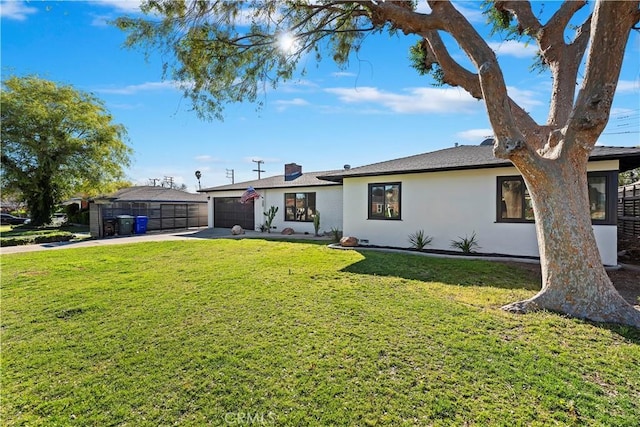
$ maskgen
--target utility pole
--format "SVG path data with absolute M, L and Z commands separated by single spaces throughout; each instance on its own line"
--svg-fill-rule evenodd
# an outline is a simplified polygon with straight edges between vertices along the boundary
M 156 185 L 156 183 L 160 181 L 160 179 L 156 178 L 149 178 L 149 182 L 153 184 L 154 188 Z
M 234 169 L 226 169 L 226 178 L 231 179 L 232 184 L 234 184 Z
M 174 188 L 174 177 L 170 176 L 165 176 L 164 179 L 163 185 L 164 187 L 164 183 L 168 184 L 168 188 Z
M 265 171 L 260 169 L 260 165 L 265 162 L 262 160 L 253 160 L 251 161 L 257 163 L 257 169 L 252 170 L 255 172 L 258 172 L 258 180 L 262 179 L 261 178 L 261 172 L 265 172 Z

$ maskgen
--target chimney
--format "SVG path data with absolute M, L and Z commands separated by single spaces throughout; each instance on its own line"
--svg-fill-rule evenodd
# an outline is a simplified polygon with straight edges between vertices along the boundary
M 296 179 L 300 176 L 302 175 L 302 166 L 295 163 L 288 163 L 290 164 L 285 164 L 285 171 L 284 175 L 285 177 L 285 181 L 292 181 Z

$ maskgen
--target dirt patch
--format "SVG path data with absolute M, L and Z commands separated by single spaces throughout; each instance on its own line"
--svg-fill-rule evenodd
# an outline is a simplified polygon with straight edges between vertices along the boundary
M 614 285 L 620 294 L 631 304 L 640 310 L 640 266 L 631 265 L 621 268 L 617 270 L 611 270 L 607 272 Z M 512 262 L 507 262 L 507 264 L 516 265 L 521 268 L 529 271 L 536 276 L 539 281 L 541 281 L 541 270 L 539 265 L 535 264 Z
M 623 263 L 636 265 L 640 266 L 640 235 L 635 237 L 619 237 L 618 244 L 618 254 L 619 262 Z

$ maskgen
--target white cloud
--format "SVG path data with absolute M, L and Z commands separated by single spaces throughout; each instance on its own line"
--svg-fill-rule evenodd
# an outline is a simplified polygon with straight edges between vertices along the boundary
M 196 155 L 194 159 L 199 162 L 214 162 L 219 160 L 213 156 L 209 155 Z
M 507 89 L 509 96 L 520 106 L 526 110 L 529 111 L 536 107 L 543 105 L 543 103 L 537 99 L 538 93 L 536 91 L 520 89 L 512 86 L 508 86 Z
M 332 75 L 330 76 L 338 78 L 347 77 L 356 77 L 356 74 L 351 72 L 335 72 L 330 74 Z
M 453 1 L 454 6 L 460 13 L 464 15 L 469 22 L 474 23 L 483 23 L 487 20 L 482 13 L 480 6 L 479 8 L 480 3 L 476 0 L 470 1 Z M 418 0 L 415 10 L 416 12 L 424 14 L 429 14 L 433 11 L 426 0 Z M 471 7 L 464 7 L 463 4 L 467 4 Z
M 32 7 L 27 6 L 24 2 L 20 1 L 2 1 L 0 4 L 0 17 L 19 21 L 23 21 L 27 19 L 28 15 L 32 14 L 37 13 L 37 9 Z
M 467 1 L 463 2 L 457 1 L 453 3 L 457 10 L 466 17 L 467 20 L 472 23 L 486 23 L 486 17 L 482 13 L 480 6 L 481 3 L 477 1 Z M 462 4 L 467 4 L 472 7 L 468 7 L 462 6 Z
M 308 80 L 300 79 L 298 80 L 285 82 L 279 85 L 277 89 L 278 92 L 295 93 L 314 91 L 318 88 L 318 84 Z
M 143 1 L 137 0 L 94 0 L 94 4 L 100 5 L 102 6 L 111 7 L 123 12 L 140 12 L 140 6 Z
M 496 52 L 498 56 L 512 56 L 518 58 L 533 58 L 538 50 L 537 46 L 533 43 L 527 44 L 513 40 L 506 40 L 508 41 L 496 42 L 488 42 L 489 46 Z
M 431 8 L 428 4 L 427 1 L 419 1 L 415 10 L 417 12 L 425 14 L 431 13 L 432 9 Z
M 197 161 L 201 162 L 205 162 L 212 161 L 213 159 L 213 157 L 209 155 L 198 155 L 193 158 Z
M 97 27 L 108 27 L 109 25 L 109 21 L 113 20 L 113 17 L 106 15 L 95 15 L 94 13 L 91 23 L 92 26 Z
M 277 106 L 276 107 L 277 111 L 283 111 L 285 110 L 289 107 L 296 107 L 305 106 L 309 105 L 309 102 L 301 98 L 295 98 L 291 100 L 278 100 L 273 103 Z
M 449 113 L 453 112 L 468 113 L 476 110 L 483 105 L 460 89 L 450 88 L 412 88 L 406 89 L 406 93 L 394 93 L 382 91 L 373 87 L 362 87 L 358 88 L 328 88 L 324 91 L 335 95 L 343 102 L 350 104 L 359 103 L 378 104 L 378 108 L 383 107 L 396 113 L 405 114 L 428 113 Z
M 618 83 L 616 92 L 619 93 L 638 93 L 640 90 L 640 81 L 636 80 L 620 80 Z
M 493 130 L 489 128 L 482 129 L 472 129 L 456 133 L 457 137 L 466 141 L 474 142 L 478 144 L 487 138 L 492 137 L 493 133 Z
M 113 109 L 129 110 L 133 110 L 141 108 L 145 107 L 144 106 L 144 104 L 140 103 L 133 104 L 127 103 L 108 103 L 108 106 Z
M 95 92 L 108 94 L 127 95 L 133 95 L 142 92 L 166 90 L 174 90 L 179 89 L 178 83 L 173 81 L 164 81 L 162 82 L 147 82 L 136 85 L 132 85 L 116 88 L 103 88 L 95 90 Z

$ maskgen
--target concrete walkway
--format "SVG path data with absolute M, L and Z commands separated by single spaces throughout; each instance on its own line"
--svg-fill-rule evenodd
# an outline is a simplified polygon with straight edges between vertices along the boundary
M 110 237 L 101 239 L 87 239 L 75 241 L 3 247 L 0 250 L 1 255 L 16 253 L 21 253 L 48 250 L 101 246 L 119 244 L 126 244 L 146 242 L 168 241 L 198 239 L 205 239 L 228 238 L 232 239 L 253 238 L 272 239 L 277 238 L 315 240 L 323 240 L 330 241 L 330 237 L 316 237 L 310 234 L 305 234 L 283 235 L 279 233 L 264 233 L 255 231 L 245 230 L 245 234 L 241 235 L 231 235 L 230 229 L 222 228 L 207 228 L 205 229 L 196 229 L 182 230 L 166 233 L 155 232 L 139 235 Z

